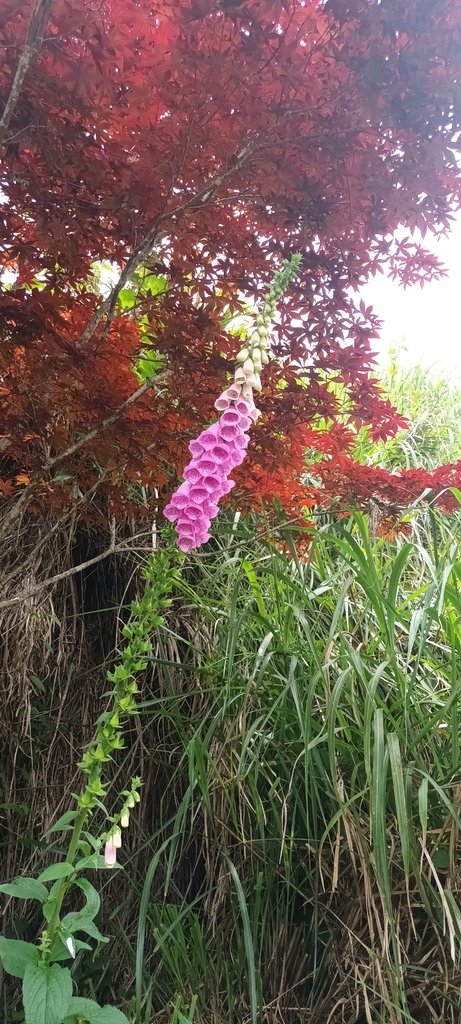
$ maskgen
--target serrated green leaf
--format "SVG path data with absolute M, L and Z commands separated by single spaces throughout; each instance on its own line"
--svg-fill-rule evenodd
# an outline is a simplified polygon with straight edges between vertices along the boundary
M 32 877 L 15 878 L 9 883 L 0 884 L 0 892 L 24 900 L 36 900 L 42 903 L 48 899 L 48 891 L 44 884 L 37 879 Z
M 85 896 L 85 904 L 83 908 L 78 911 L 70 912 L 62 919 L 61 926 L 62 933 L 66 935 L 72 935 L 80 930 L 100 942 L 107 942 L 108 940 L 99 931 L 94 923 L 94 918 L 99 911 L 100 907 L 100 900 L 98 892 L 92 884 L 86 879 L 78 879 L 72 884 L 81 889 Z
M 99 1006 L 94 1000 L 84 998 L 74 997 L 70 1000 L 68 1009 L 71 1017 L 76 1017 L 83 1018 L 90 1024 L 129 1024 L 127 1017 L 118 1009 L 107 1005 L 103 1007 Z
M 124 288 L 118 293 L 117 301 L 121 309 L 129 308 L 133 308 L 135 304 L 136 300 L 136 293 L 133 289 L 129 288 Z
M 12 939 L 4 937 L 0 937 L 0 956 L 5 972 L 17 978 L 23 978 L 27 966 L 36 964 L 38 960 L 39 954 L 38 948 L 32 944 L 21 940 Z
M 23 1002 L 25 1014 L 25 1024 L 61 1024 L 69 1013 L 69 1005 L 72 995 L 72 981 L 70 972 L 68 968 L 63 968 L 56 964 L 49 966 L 39 964 L 27 966 L 23 982 Z
M 70 912 L 62 918 L 61 925 L 62 932 L 68 935 L 72 935 L 78 932 L 83 932 L 96 940 L 103 943 L 107 943 L 109 939 L 101 934 L 91 918 L 87 917 L 81 912 Z

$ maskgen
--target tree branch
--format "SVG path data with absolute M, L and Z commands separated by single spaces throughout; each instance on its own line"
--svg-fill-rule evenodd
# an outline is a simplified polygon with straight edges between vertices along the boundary
M 3 114 L 0 120 L 0 146 L 4 143 L 6 134 L 18 102 L 24 80 L 32 62 L 42 45 L 44 31 L 46 27 L 53 2 L 53 0 L 35 0 L 28 26 L 23 50 L 20 57 Z
M 145 382 L 131 395 L 108 417 L 63 452 L 46 461 L 30 482 L 20 493 L 14 504 L 8 509 L 0 523 L 0 538 L 4 537 L 14 523 L 26 509 L 28 502 L 32 499 L 36 485 L 42 473 L 50 469 L 58 463 L 72 455 L 122 416 L 137 400 L 140 396 L 150 388 L 154 388 L 158 394 L 162 394 L 156 386 L 157 383 L 167 378 L 168 373 L 155 375 Z
M 59 462 L 73 455 L 102 432 L 109 426 L 118 420 L 137 400 L 142 395 L 150 388 L 153 388 L 160 396 L 161 392 L 156 386 L 157 383 L 162 381 L 167 378 L 169 373 L 153 375 L 146 381 L 116 409 L 114 413 L 107 417 L 99 424 L 63 452 L 46 461 L 43 468 L 45 470 L 51 468 Z
M 20 603 L 24 603 L 30 598 L 36 595 L 48 587 L 73 576 L 98 563 L 111 555 L 133 550 L 129 542 L 122 542 L 117 545 L 113 538 L 111 544 L 104 551 L 80 564 L 55 575 L 6 600 L 0 601 L 0 612 Z
M 107 334 L 114 316 L 118 295 L 132 275 L 149 254 L 161 238 L 165 223 L 183 213 L 206 204 L 218 188 L 242 168 L 256 148 L 256 141 L 252 141 L 242 148 L 229 168 L 221 171 L 209 179 L 201 189 L 179 205 L 163 213 L 156 219 L 145 237 L 132 253 L 111 292 L 95 311 L 85 330 L 76 344 L 77 349 L 83 348 L 93 336 L 101 320 L 105 318 L 106 322 L 102 334 L 103 339 Z

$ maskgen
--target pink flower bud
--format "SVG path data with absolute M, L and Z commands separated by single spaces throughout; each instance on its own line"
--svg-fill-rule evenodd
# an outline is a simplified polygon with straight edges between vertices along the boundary
M 113 841 L 113 837 L 109 837 L 105 844 L 104 854 L 104 858 L 106 867 L 111 868 L 116 864 L 117 856 L 117 849 Z

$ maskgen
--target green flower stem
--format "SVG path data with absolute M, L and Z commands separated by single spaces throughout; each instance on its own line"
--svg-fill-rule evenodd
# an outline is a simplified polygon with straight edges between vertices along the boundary
M 109 709 L 102 713 L 98 719 L 94 738 L 85 751 L 79 766 L 86 777 L 86 783 L 76 799 L 77 811 L 70 838 L 65 862 L 73 865 L 79 848 L 82 833 L 93 810 L 100 805 L 106 794 L 106 786 L 103 782 L 104 765 L 111 761 L 113 752 L 124 747 L 123 731 L 128 718 L 136 713 L 137 676 L 147 668 L 152 652 L 152 634 L 163 622 L 161 611 L 169 607 L 172 602 L 168 595 L 179 580 L 178 564 L 183 557 L 174 549 L 170 551 L 158 551 L 144 571 L 146 586 L 141 599 L 132 603 L 130 620 L 123 628 L 122 633 L 126 641 L 115 669 L 107 673 L 107 678 L 113 685 L 112 699 Z M 46 962 L 58 934 L 63 901 L 67 891 L 73 884 L 72 877 L 62 879 L 56 887 L 55 906 L 48 925 L 42 933 L 41 946 L 43 958 Z M 123 815 L 125 821 L 130 808 L 139 800 L 140 779 L 134 778 L 130 790 L 123 793 L 124 802 L 120 815 L 111 819 L 112 827 Z
M 46 937 L 46 949 L 51 950 L 55 940 L 60 921 L 60 916 L 63 900 L 70 883 L 67 879 L 62 879 L 56 894 L 55 907 L 54 911 L 47 928 L 43 934 L 42 938 Z M 85 808 L 80 808 L 75 819 L 69 843 L 66 859 L 66 863 L 73 864 L 77 853 L 81 835 L 90 811 Z M 46 961 L 46 953 L 44 958 Z
M 276 273 L 265 300 L 246 341 L 237 356 L 237 366 L 234 377 L 235 384 L 242 385 L 261 391 L 261 379 L 260 375 L 263 368 L 270 361 L 271 351 L 271 340 L 272 319 L 276 310 L 277 303 L 286 290 L 292 278 L 296 276 L 299 271 L 301 259 L 300 254 L 294 254 L 290 260 L 285 261 L 281 270 Z

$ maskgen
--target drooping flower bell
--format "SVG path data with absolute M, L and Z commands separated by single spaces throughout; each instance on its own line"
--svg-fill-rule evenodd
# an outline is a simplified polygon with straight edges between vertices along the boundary
M 299 267 L 300 257 L 294 256 L 275 277 L 261 311 L 257 316 L 255 326 L 245 346 L 238 354 L 234 382 L 216 400 L 215 407 L 220 415 L 218 421 L 202 431 L 198 438 L 189 444 L 192 459 L 184 470 L 184 480 L 164 510 L 165 517 L 176 524 L 179 547 L 184 553 L 209 541 L 211 521 L 218 515 L 220 499 L 230 492 L 235 483 L 228 476 L 244 459 L 249 440 L 248 431 L 259 414 L 253 399 L 253 388 L 261 390 L 260 371 L 269 360 L 271 320 L 275 311 L 276 303 Z
M 115 828 L 107 839 L 105 844 L 104 853 L 105 866 L 111 868 L 115 866 L 117 859 L 117 850 L 121 848 L 122 842 L 121 832 L 119 828 Z
M 114 842 L 112 836 L 105 842 L 104 855 L 105 867 L 111 868 L 115 866 L 117 858 L 117 847 Z
M 184 480 L 164 510 L 165 518 L 176 522 L 179 549 L 186 551 L 200 546 L 208 540 L 211 521 L 219 512 L 219 500 L 233 488 L 234 482 L 229 479 L 230 472 L 243 461 L 249 440 L 248 431 L 251 424 L 258 414 L 251 396 L 244 397 L 243 388 L 234 385 L 219 396 L 215 407 L 223 410 L 218 422 L 203 431 L 189 446 L 192 458 L 184 471 Z

